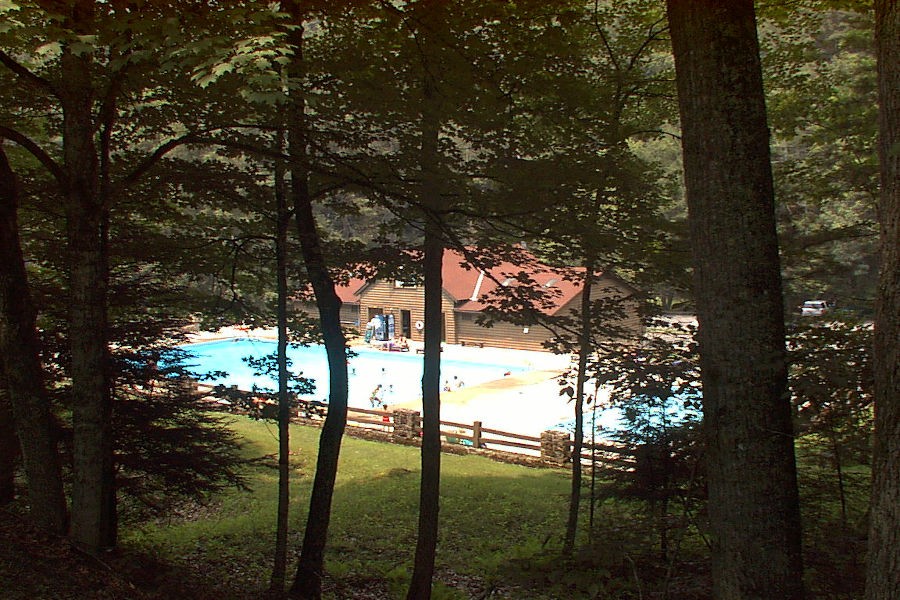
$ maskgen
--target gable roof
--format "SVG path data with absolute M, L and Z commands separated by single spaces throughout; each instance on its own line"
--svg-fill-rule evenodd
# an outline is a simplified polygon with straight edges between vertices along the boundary
M 581 284 L 578 279 L 584 269 L 572 268 L 558 269 L 537 262 L 533 256 L 520 250 L 522 264 L 503 260 L 493 267 L 483 270 L 472 267 L 461 253 L 451 250 L 446 251 L 442 270 L 445 290 L 456 302 L 456 309 L 463 312 L 480 312 L 492 305 L 491 296 L 497 294 L 501 286 L 516 287 L 526 281 L 540 286 L 546 304 L 541 310 L 547 314 L 552 315 L 576 297 L 581 292 Z
M 462 312 L 478 313 L 492 305 L 491 296 L 496 294 L 499 287 L 522 285 L 522 280 L 538 284 L 542 292 L 543 304 L 540 311 L 552 316 L 576 298 L 582 289 L 581 280 L 585 269 L 580 267 L 556 268 L 540 263 L 530 253 L 520 250 L 521 264 L 502 260 L 496 265 L 485 270 L 474 267 L 460 251 L 447 249 L 444 254 L 442 269 L 443 290 L 453 300 L 455 309 Z M 369 281 L 362 278 L 354 278 L 336 287 L 336 292 L 345 304 L 358 304 L 360 295 Z
M 355 277 L 349 279 L 346 283 L 336 284 L 335 287 L 335 291 L 342 303 L 347 304 L 354 304 L 359 302 L 359 293 L 368 281 L 363 278 Z

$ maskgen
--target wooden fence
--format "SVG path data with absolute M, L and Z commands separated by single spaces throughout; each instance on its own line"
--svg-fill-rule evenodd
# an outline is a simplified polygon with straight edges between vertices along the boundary
M 538 437 L 484 427 L 480 420 L 470 424 L 448 421 L 440 421 L 441 435 L 445 450 L 457 445 L 471 450 L 539 458 L 542 463 L 561 465 L 571 462 L 574 443 L 569 433 L 556 430 L 545 431 Z M 353 427 L 365 429 L 387 439 L 407 442 L 421 438 L 421 412 L 402 408 L 390 411 L 348 407 L 347 424 Z M 256 418 L 275 418 L 277 413 L 275 395 L 239 391 L 235 386 L 218 388 L 215 394 L 209 395 L 212 390 L 206 385 L 198 392 L 211 401 L 220 403 L 218 408 L 225 408 L 221 403 L 223 398 L 229 398 L 227 411 L 245 413 L 252 412 Z M 599 462 L 618 464 L 628 469 L 632 462 L 632 452 L 623 446 L 610 443 L 583 443 L 581 461 L 588 464 Z M 298 407 L 295 416 L 308 422 L 318 422 L 326 416 L 327 405 L 321 402 L 297 399 Z M 196 382 L 190 382 L 194 392 L 199 391 Z
M 553 430 L 543 432 L 541 436 L 533 436 L 484 427 L 481 421 L 475 421 L 471 424 L 448 421 L 440 421 L 442 443 L 458 444 L 471 449 L 487 449 L 492 451 L 524 454 L 540 457 L 545 463 L 562 464 L 571 461 L 574 442 L 568 432 Z M 390 411 L 348 407 L 347 425 L 376 429 L 396 437 L 417 438 L 421 436 L 421 418 L 419 412 L 406 409 Z M 589 463 L 593 461 L 614 462 L 627 466 L 631 461 L 631 453 L 624 447 L 609 443 L 583 443 L 581 457 L 583 461 Z

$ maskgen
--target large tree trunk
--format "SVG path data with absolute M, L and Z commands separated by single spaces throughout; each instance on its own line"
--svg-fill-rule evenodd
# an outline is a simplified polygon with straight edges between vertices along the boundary
M 288 392 L 287 345 L 288 341 L 287 320 L 287 241 L 290 214 L 288 210 L 285 186 L 285 169 L 282 160 L 277 160 L 274 169 L 276 206 L 277 215 L 276 226 L 276 241 L 277 315 L 278 421 L 279 443 L 278 466 L 278 499 L 276 521 L 276 535 L 273 567 L 270 583 L 270 591 L 278 597 L 283 595 L 286 577 L 290 471 L 289 467 L 290 453 L 289 433 L 290 419 L 290 400 Z M 278 132 L 278 150 L 283 151 L 283 132 Z
M 114 546 L 116 541 L 115 493 L 112 461 L 110 377 L 108 367 L 107 324 L 107 294 L 108 282 L 105 254 L 105 208 L 100 197 L 98 160 L 94 136 L 91 60 L 88 54 L 75 54 L 67 49 L 62 54 L 63 154 L 68 181 L 65 200 L 67 225 L 69 265 L 69 340 L 71 351 L 71 367 L 74 435 L 71 537 L 76 546 L 90 553 Z M 93 9 L 88 6 L 74 9 L 73 28 L 81 33 L 88 32 Z
M 881 227 L 881 269 L 876 307 L 874 353 L 875 387 L 875 429 L 873 459 L 873 475 L 868 546 L 866 600 L 886 600 L 900 598 L 900 352 L 897 347 L 900 342 L 900 9 L 896 0 L 875 0 L 880 112 L 879 152 L 881 167 L 881 190 L 879 212 Z
M 12 502 L 15 498 L 15 476 L 20 453 L 19 442 L 15 432 L 12 410 L 9 394 L 5 381 L 3 367 L 0 367 L 0 506 Z
M 709 484 L 709 512 L 713 546 L 713 586 L 716 599 L 798 599 L 803 595 L 799 508 L 790 406 L 787 388 L 781 281 L 774 215 L 774 197 L 769 156 L 769 140 L 752 0 L 667 0 L 675 62 L 683 136 L 684 166 L 695 274 L 694 283 L 698 317 Z
M 60 534 L 64 533 L 67 520 L 65 498 L 49 400 L 45 387 L 35 323 L 35 310 L 32 304 L 20 242 L 17 218 L 18 192 L 16 181 L 5 154 L 0 147 L 0 378 L 9 394 L 1 403 L 11 409 L 22 446 L 32 519 L 40 526 Z M 0 414 L 0 419 L 7 421 L 0 427 L 9 428 L 7 434 L 0 434 L 4 441 L 3 460 L 14 464 L 17 442 L 7 415 Z M 0 485 L 11 484 L 11 470 Z
M 310 195 L 305 106 L 302 90 L 294 89 L 289 109 L 288 142 L 291 176 L 291 193 L 299 239 L 308 277 L 314 290 L 329 369 L 329 406 L 321 434 L 316 470 L 301 553 L 290 594 L 292 598 L 320 599 L 324 564 L 324 555 L 329 525 L 341 443 L 346 424 L 348 395 L 348 379 L 346 341 L 340 322 L 341 301 L 336 292 L 334 282 L 329 272 L 313 212 L 312 200 Z M 288 73 L 299 82 L 304 74 L 302 14 L 298 3 L 286 0 L 281 5 L 293 18 L 294 29 L 288 34 L 295 53 Z

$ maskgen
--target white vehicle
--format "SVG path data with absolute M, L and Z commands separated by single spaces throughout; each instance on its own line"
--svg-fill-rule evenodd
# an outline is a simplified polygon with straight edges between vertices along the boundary
M 832 306 L 829 302 L 822 300 L 807 300 L 801 307 L 801 316 L 819 316 L 823 315 L 831 310 Z

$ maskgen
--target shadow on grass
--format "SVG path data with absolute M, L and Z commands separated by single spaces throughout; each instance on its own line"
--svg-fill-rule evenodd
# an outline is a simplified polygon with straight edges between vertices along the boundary
M 563 470 L 530 468 L 491 461 L 481 456 L 442 455 L 440 535 L 437 557 L 437 578 L 443 585 L 440 598 L 592 598 L 601 590 L 628 599 L 644 580 L 634 577 L 635 569 L 646 579 L 653 569 L 632 544 L 641 543 L 625 513 L 611 517 L 595 534 L 595 539 L 607 541 L 588 548 L 572 562 L 561 562 L 559 551 L 568 507 L 569 473 Z M 419 449 L 345 437 L 335 493 L 326 562 L 326 598 L 402 598 L 415 549 L 419 486 Z M 132 536 L 133 547 L 170 568 L 173 575 L 221 600 L 257 598 L 268 582 L 274 537 L 276 470 L 258 463 L 253 469 L 252 492 L 234 491 L 216 498 L 212 507 L 196 519 L 164 524 L 157 529 Z M 291 528 L 288 544 L 294 554 L 299 551 L 309 496 L 318 430 L 292 432 L 296 464 L 292 479 Z M 260 424 L 238 423 L 248 434 L 254 452 L 270 453 L 269 435 Z

